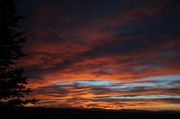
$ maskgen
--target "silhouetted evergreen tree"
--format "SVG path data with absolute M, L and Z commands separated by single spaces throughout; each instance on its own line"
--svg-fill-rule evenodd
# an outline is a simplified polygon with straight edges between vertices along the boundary
M 19 23 L 19 21 L 23 19 L 22 18 L 21 16 L 17 14 L 15 3 L 15 0 L 0 0 L 0 106 L 6 105 L 9 106 L 22 106 L 28 103 L 33 103 L 37 101 L 34 99 L 25 99 L 24 96 L 32 91 L 31 89 L 25 87 L 27 77 L 23 76 L 23 69 L 21 68 L 16 68 L 14 65 L 18 59 L 25 56 L 22 52 L 21 50 L 26 39 L 23 35 L 23 33 L 18 31 Z

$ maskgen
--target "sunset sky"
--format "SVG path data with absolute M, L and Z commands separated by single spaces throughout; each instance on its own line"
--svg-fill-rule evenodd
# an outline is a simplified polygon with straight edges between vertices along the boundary
M 107 109 L 137 109 L 160 110 L 180 110 L 180 0 L 22 0 L 18 2 L 18 12 L 28 17 L 22 24 L 22 29 L 27 32 L 26 34 L 28 38 L 24 47 L 24 51 L 28 56 L 18 62 L 18 66 L 25 68 L 25 73 L 29 78 L 29 82 L 28 86 L 35 91 L 29 97 L 34 97 L 41 100 L 34 106 L 57 107 L 98 108 Z

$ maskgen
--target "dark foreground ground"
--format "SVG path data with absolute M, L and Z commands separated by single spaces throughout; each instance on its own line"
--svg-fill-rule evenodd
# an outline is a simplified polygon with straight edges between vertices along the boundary
M 42 108 L 0 108 L 0 119 L 99 119 L 97 118 L 102 119 L 108 118 L 111 119 L 130 119 L 128 118 L 137 119 L 160 119 L 158 118 L 167 119 L 165 118 L 174 119 L 180 119 L 180 112 L 174 111 L 160 111 L 156 112 L 148 111 L 128 110 L 113 111 L 109 110 L 105 110 L 93 109 L 89 110 L 77 109 L 60 109 Z

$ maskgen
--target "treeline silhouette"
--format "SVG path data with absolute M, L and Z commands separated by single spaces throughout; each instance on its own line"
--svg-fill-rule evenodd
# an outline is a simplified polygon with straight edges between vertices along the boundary
M 93 109 L 83 109 L 71 108 L 67 109 L 67 108 L 62 109 L 58 108 L 39 108 L 41 107 L 35 108 L 36 107 L 28 108 L 22 108 L 18 107 L 20 108 L 5 109 L 1 110 L 0 108 L 0 112 L 1 116 L 6 115 L 4 116 L 10 118 L 12 117 L 20 119 L 75 119 L 99 119 L 137 119 L 162 119 L 180 119 L 180 112 L 176 111 L 151 111 L 133 110 L 116 110 L 118 111 L 112 110 Z M 12 115 L 7 115 L 10 114 Z
M 24 18 L 20 15 L 18 15 L 15 3 L 16 3 L 16 0 L 0 0 L 0 107 L 3 106 L 23 106 L 28 103 L 34 103 L 38 100 L 32 99 L 25 99 L 25 95 L 30 93 L 32 91 L 30 88 L 26 88 L 24 84 L 27 84 L 27 77 L 23 75 L 24 71 L 23 68 L 16 68 L 14 64 L 17 63 L 15 62 L 26 55 L 22 53 L 22 48 L 26 38 L 23 33 L 24 32 L 20 32 L 18 28 L 20 27 L 19 23 Z

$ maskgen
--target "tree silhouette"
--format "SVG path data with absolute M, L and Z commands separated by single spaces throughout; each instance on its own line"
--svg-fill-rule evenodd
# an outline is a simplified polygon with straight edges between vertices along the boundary
M 18 30 L 19 26 L 19 21 L 22 20 L 22 16 L 18 15 L 16 10 L 15 1 L 16 0 L 0 0 L 0 106 L 5 106 L 3 105 L 10 106 L 22 106 L 28 103 L 34 103 L 37 101 L 34 99 L 25 99 L 25 95 L 30 93 L 32 90 L 28 88 L 25 87 L 25 84 L 27 84 L 27 79 L 28 78 L 23 75 L 23 68 L 16 68 L 14 64 L 15 64 L 17 60 L 25 56 L 22 52 L 21 50 L 25 41 L 26 38 L 23 36 L 23 32 L 19 32 Z

